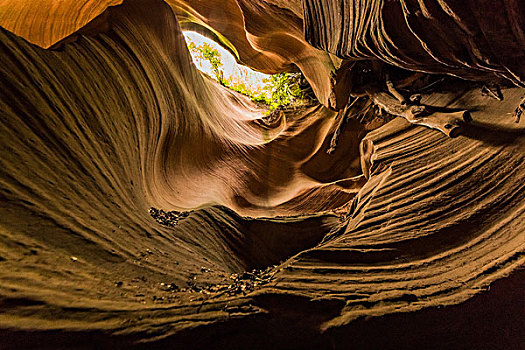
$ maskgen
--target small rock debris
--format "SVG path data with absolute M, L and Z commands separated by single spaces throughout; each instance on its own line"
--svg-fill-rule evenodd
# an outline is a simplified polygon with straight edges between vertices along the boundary
M 224 295 L 228 295 L 232 296 L 242 294 L 244 295 L 255 290 L 260 287 L 269 283 L 274 279 L 276 264 L 263 269 L 254 269 L 239 274 L 235 273 L 229 275 L 221 274 L 219 275 L 225 279 L 224 283 L 209 283 L 203 284 L 199 283 L 197 273 L 190 274 L 186 283 L 186 287 L 180 287 L 174 283 L 160 283 L 160 289 L 166 292 L 179 293 L 197 293 L 208 294 L 212 298 L 218 297 Z M 150 215 L 160 224 L 165 226 L 172 227 L 176 226 L 180 221 L 190 215 L 193 211 L 186 211 L 182 212 L 178 211 L 166 211 L 152 207 L 149 210 Z M 200 273 L 210 273 L 214 270 L 201 266 Z M 164 299 L 154 296 L 153 300 L 158 302 Z
M 276 265 L 261 269 L 255 269 L 238 274 L 234 273 L 229 275 L 229 282 L 227 279 L 224 283 L 214 284 L 214 283 L 201 286 L 196 284 L 195 279 L 196 276 L 191 276 L 186 283 L 187 287 L 180 290 L 182 291 L 197 292 L 205 294 L 214 294 L 213 297 L 217 297 L 221 295 L 230 295 L 230 296 L 242 294 L 244 295 L 255 290 L 260 287 L 269 283 L 273 280 L 275 273 L 275 269 Z
M 161 209 L 151 207 L 149 210 L 149 213 L 153 219 L 154 219 L 160 224 L 165 226 L 172 227 L 176 226 L 179 222 L 181 220 L 189 216 L 193 211 L 169 211 L 167 212 Z

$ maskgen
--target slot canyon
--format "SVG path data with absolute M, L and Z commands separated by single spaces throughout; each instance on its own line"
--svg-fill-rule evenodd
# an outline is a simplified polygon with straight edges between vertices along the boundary
M 513 0 L 0 0 L 0 349 L 525 349 L 525 1 Z M 182 32 L 191 30 L 215 41 L 232 54 L 239 63 L 264 74 L 299 73 L 314 99 L 301 107 L 282 106 L 268 114 L 267 107 L 214 81 L 195 67 Z

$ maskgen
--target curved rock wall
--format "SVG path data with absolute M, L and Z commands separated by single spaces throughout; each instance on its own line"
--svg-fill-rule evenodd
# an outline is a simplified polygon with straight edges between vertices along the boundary
M 314 46 L 343 58 L 360 59 L 378 59 L 388 64 L 410 70 L 434 73 L 446 73 L 473 80 L 494 81 L 508 80 L 519 86 L 523 86 L 525 77 L 523 61 L 525 57 L 524 6 L 522 1 L 516 0 L 486 1 L 420 1 L 404 0 L 398 1 L 376 0 L 372 1 L 334 0 L 304 0 L 303 5 L 304 9 L 305 35 L 309 42 Z
M 0 334 L 9 347 L 81 347 L 91 341 L 103 347 L 168 347 L 176 344 L 189 348 L 272 348 L 422 347 L 426 339 L 437 341 L 451 334 L 460 340 L 449 344 L 452 349 L 474 344 L 505 348 L 516 345 L 521 333 L 506 316 L 518 322 L 523 256 L 525 142 L 522 121 L 515 122 L 514 109 L 522 103 L 523 88 L 502 87 L 502 101 L 481 94 L 478 85 L 454 80 L 447 90 L 423 92 L 421 103 L 443 113 L 470 110 L 473 120 L 458 138 L 449 138 L 438 131 L 380 115 L 370 107 L 371 120 L 362 116 L 362 106 L 350 105 L 338 113 L 321 105 L 298 110 L 285 110 L 272 119 L 248 99 L 202 77 L 193 67 L 173 9 L 161 0 L 127 0 L 122 4 L 89 2 L 80 10 L 62 3 L 37 9 L 48 14 L 24 27 L 12 14 L 20 2 L 3 2 L 0 37 L 0 105 Z M 268 57 L 282 51 L 279 61 L 298 64 L 313 51 L 299 35 L 300 15 L 298 3 L 237 1 L 246 29 L 237 41 L 227 32 L 241 26 L 237 12 L 232 15 L 232 26 L 222 34 L 236 45 L 245 39 Z M 326 34 L 326 16 L 312 15 L 322 2 L 305 1 L 306 37 L 320 47 L 347 58 L 332 40 L 343 40 L 335 29 Z M 410 65 L 391 63 L 408 69 L 436 71 L 474 79 L 495 73 L 473 63 L 456 70 L 440 63 L 412 58 Z M 151 206 L 186 211 L 176 226 L 161 226 L 147 213 Z M 510 63 L 512 57 L 504 53 L 498 60 L 497 74 L 518 84 L 522 79 Z M 191 9 L 215 26 L 221 20 L 205 15 L 206 2 L 192 2 Z M 335 79 L 320 68 L 316 74 L 330 83 Z M 471 336 L 470 323 L 488 332 Z M 282 28 L 290 18 L 295 18 L 290 35 Z M 328 55 L 320 51 L 307 70 Z M 405 323 L 411 327 L 410 336 L 400 330 Z M 391 342 L 381 340 L 381 332 L 393 337 Z M 399 45 L 396 58 L 408 54 Z M 355 339 L 356 334 L 369 334 L 369 339 Z M 505 329 L 499 334 L 490 320 Z M 63 15 L 70 10 L 79 16 Z

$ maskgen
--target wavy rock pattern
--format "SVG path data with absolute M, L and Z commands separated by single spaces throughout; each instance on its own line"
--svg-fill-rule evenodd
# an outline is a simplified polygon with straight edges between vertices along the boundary
M 451 139 L 425 128 L 414 127 L 401 118 L 367 135 L 362 144 L 364 156 L 372 158 L 371 177 L 356 198 L 345 227 L 329 236 L 318 246 L 299 255 L 290 262 L 277 284 L 279 289 L 297 289 L 297 280 L 301 281 L 303 292 L 319 297 L 328 295 L 347 300 L 340 316 L 323 325 L 329 327 L 343 324 L 361 316 L 410 311 L 424 307 L 454 303 L 468 298 L 488 286 L 490 282 L 523 264 L 524 187 L 521 178 L 525 169 L 523 129 L 516 128 L 494 131 L 488 128 L 492 113 L 480 112 L 473 115 L 479 124 L 471 128 L 466 137 Z M 475 99 L 475 92 L 466 92 L 460 102 L 453 102 L 450 96 L 442 96 L 432 104 L 449 108 L 461 108 Z M 519 92 L 510 90 L 506 95 L 519 101 Z
M 236 55 L 241 62 L 263 72 L 274 73 L 285 71 L 296 71 L 298 67 L 304 73 L 321 102 L 329 106 L 331 72 L 336 69 L 329 55 L 310 46 L 303 37 L 300 2 L 244 1 L 231 0 L 218 2 L 193 0 L 188 1 L 172 0 L 166 2 L 171 5 L 181 20 L 184 28 L 198 31 L 221 42 Z M 102 13 L 108 7 L 120 4 L 123 0 L 108 0 L 73 2 L 63 1 L 58 3 L 50 2 L 43 6 L 33 1 L 4 0 L 0 5 L 4 9 L 0 15 L 0 25 L 31 42 L 44 48 L 49 48 L 76 32 L 96 18 L 96 23 L 83 29 L 84 34 L 90 34 L 107 28 L 107 20 Z M 14 12 L 20 16 L 11 16 Z
M 406 69 L 434 73 L 446 73 L 473 80 L 492 80 L 499 81 L 506 79 L 520 86 L 524 86 L 525 72 L 523 62 L 525 58 L 525 25 L 524 21 L 525 9 L 523 2 L 518 0 L 481 1 L 469 1 L 463 2 L 426 0 L 422 1 L 403 0 L 399 1 L 305 0 L 303 4 L 304 8 L 305 35 L 312 45 L 343 58 L 361 59 L 366 58 L 377 58 L 388 64 Z
M 343 125 L 335 153 L 326 153 L 344 115 L 321 106 L 283 113 L 271 121 L 247 99 L 203 78 L 193 67 L 172 8 L 160 0 L 126 0 L 122 6 L 89 2 L 83 10 L 59 8 L 43 30 L 36 24 L 25 27 L 4 12 L 0 34 L 1 113 L 0 132 L 0 329 L 4 347 L 82 347 L 94 342 L 101 347 L 119 347 L 262 348 L 442 348 L 444 338 L 449 348 L 516 348 L 519 338 L 523 283 L 525 208 L 525 141 L 523 125 L 510 116 L 522 100 L 523 88 L 503 88 L 504 101 L 493 100 L 465 81 L 450 92 L 424 94 L 422 103 L 442 111 L 470 110 L 474 121 L 456 138 L 398 119 L 387 123 L 381 118 L 361 123 L 352 118 Z M 196 209 L 172 228 L 158 225 L 147 212 L 151 206 L 179 210 Z M 318 14 L 319 27 L 312 27 L 312 10 L 322 2 L 304 1 L 308 39 L 321 38 L 325 17 Z M 238 1 L 244 21 L 262 16 L 267 9 L 253 2 Z M 250 45 L 260 40 L 260 50 L 269 55 L 276 51 L 264 48 L 264 29 L 246 25 Z M 503 55 L 498 73 L 515 82 L 522 81 Z M 436 64 L 436 70 L 468 77 L 483 75 L 481 67 L 453 71 Z M 300 16 L 298 3 L 267 2 L 268 6 L 287 8 L 284 17 Z M 259 277 L 241 272 L 269 267 L 269 278 L 256 287 Z M 429 60 L 414 61 L 411 68 L 426 70 Z M 53 50 L 42 49 L 61 40 L 67 38 Z M 220 23 L 200 12 L 210 25 Z M 239 27 L 237 12 L 231 28 Z M 49 24 L 63 17 L 61 26 Z M 345 55 L 331 46 L 324 49 Z M 64 16 L 70 10 L 79 16 Z
M 90 21 L 104 12 L 107 7 L 121 4 L 123 0 L 67 1 L 58 1 L 40 2 L 9 0 L 2 0 L 0 3 L 2 10 L 0 13 L 0 22 L 2 27 L 24 38 L 30 42 L 40 46 L 44 48 L 48 48 L 85 26 Z

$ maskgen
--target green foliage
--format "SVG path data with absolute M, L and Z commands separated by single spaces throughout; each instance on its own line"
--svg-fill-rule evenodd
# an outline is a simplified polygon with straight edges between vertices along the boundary
M 188 48 L 193 57 L 197 57 L 197 59 L 204 60 L 208 61 L 211 65 L 211 69 L 214 75 L 216 80 L 223 85 L 225 85 L 225 81 L 223 77 L 223 71 L 221 68 L 223 65 L 221 61 L 221 56 L 217 49 L 214 48 L 205 42 L 198 46 L 193 42 L 188 40 Z
M 265 89 L 270 92 L 270 98 L 268 98 L 264 95 L 257 96 L 256 101 L 263 101 L 270 106 L 269 110 L 272 111 L 280 107 L 291 105 L 297 100 L 301 98 L 301 90 L 298 83 L 299 74 L 287 73 L 281 73 L 277 74 L 271 75 L 267 82 Z
M 226 86 L 233 90 L 238 92 L 249 97 L 253 97 L 253 92 L 245 83 L 241 82 L 230 82 L 230 81 L 226 79 Z
M 206 43 L 199 45 L 188 39 L 188 48 L 192 56 L 202 61 L 208 61 L 211 65 L 211 69 L 217 81 L 221 84 L 233 90 L 250 97 L 254 102 L 268 105 L 268 114 L 277 109 L 287 106 L 292 105 L 297 101 L 304 99 L 300 85 L 301 73 L 281 73 L 272 75 L 267 79 L 262 81 L 266 84 L 263 90 L 265 92 L 256 92 L 248 86 L 242 82 L 234 82 L 224 79 L 220 52 Z

